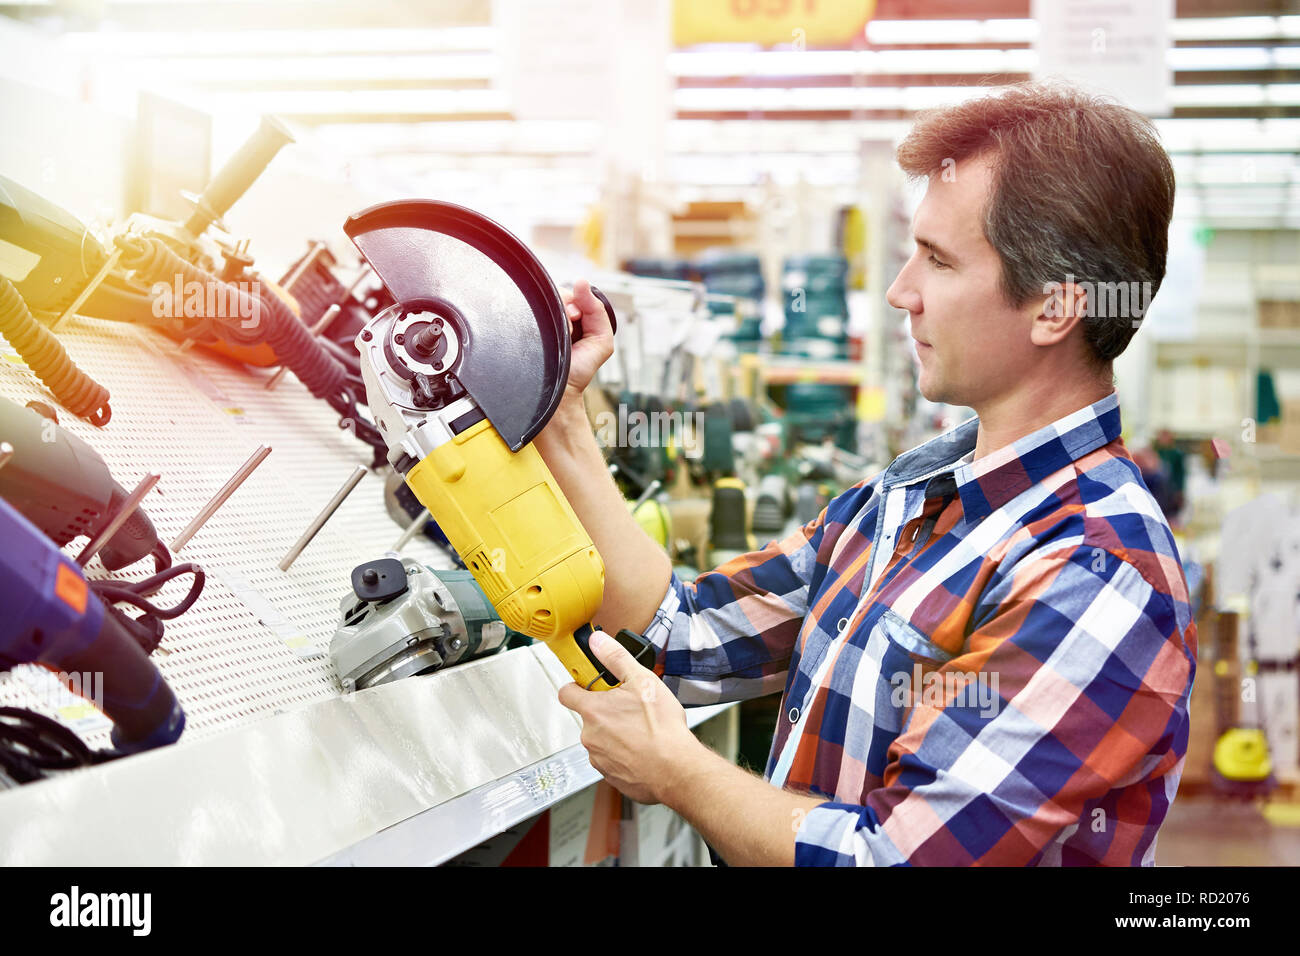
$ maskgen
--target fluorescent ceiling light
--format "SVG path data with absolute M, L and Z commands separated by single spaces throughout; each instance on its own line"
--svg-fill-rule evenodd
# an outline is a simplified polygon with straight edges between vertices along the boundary
M 354 82 L 441 79 L 491 79 L 500 72 L 500 60 L 495 54 L 475 53 L 443 53 L 439 54 L 405 54 L 303 57 L 200 57 L 148 59 L 142 62 L 153 72 L 205 83 L 308 82 L 346 81 Z
M 984 42 L 1032 43 L 1038 36 L 1039 24 L 1031 19 L 995 19 L 991 20 L 914 20 L 871 21 L 866 26 L 866 38 L 874 44 L 906 44 Z M 1177 18 L 1170 21 L 1170 35 L 1173 40 L 1274 39 L 1300 37 L 1300 16 L 1276 16 Z
M 1166 62 L 1173 70 L 1210 70 L 1251 69 L 1269 68 L 1274 64 L 1270 49 L 1257 47 L 1243 48 L 1238 47 L 1206 48 L 1180 48 L 1172 47 L 1166 51 Z
M 910 50 L 846 51 L 816 50 L 799 52 L 781 51 L 696 51 L 671 53 L 668 58 L 668 73 L 678 77 L 778 77 L 928 73 L 950 74 L 1032 73 L 1039 63 L 1038 51 L 1025 48 L 1002 50 Z M 1165 59 L 1171 69 L 1182 71 L 1248 69 L 1263 69 L 1300 63 L 1300 47 L 1256 48 L 1213 47 L 1169 48 Z
M 1171 87 L 1168 92 L 1170 103 L 1177 107 L 1214 106 L 1230 106 L 1253 107 L 1269 105 L 1291 106 L 1300 105 L 1300 84 L 1269 84 L 1263 85 L 1243 84 L 1239 85 L 1188 85 Z
M 427 123 L 337 123 L 317 127 L 315 139 L 331 149 L 352 154 L 378 154 L 403 151 L 454 154 L 469 154 L 498 152 L 553 153 L 589 152 L 595 149 L 602 134 L 601 125 L 594 121 L 548 120 L 476 120 L 468 121 L 441 120 Z
M 667 139 L 670 152 L 690 151 L 707 152 L 717 149 L 755 151 L 790 148 L 791 143 L 818 151 L 841 150 L 859 150 L 863 140 L 898 141 L 906 134 L 912 124 L 905 120 L 887 120 L 865 119 L 849 123 L 826 121 L 790 120 L 777 124 L 758 120 L 738 119 L 722 120 L 673 118 L 668 125 Z
M 984 42 L 1001 42 L 1030 43 L 1038 36 L 1039 24 L 1031 19 L 999 19 L 991 20 L 870 20 L 866 27 L 866 38 L 873 44 L 906 44 Z
M 1300 47 L 1294 46 L 1288 47 L 1277 47 L 1272 50 L 1272 54 L 1275 65 L 1280 68 L 1300 68 Z
M 921 73 L 1027 73 L 1032 71 L 1038 60 L 1036 52 L 1029 49 L 1012 50 L 986 50 L 910 51 L 894 50 L 869 53 L 869 72 L 898 74 Z
M 856 51 L 826 51 L 820 50 L 795 52 L 781 51 L 720 50 L 710 51 L 672 52 L 668 54 L 666 64 L 669 75 L 678 76 L 707 76 L 782 75 L 795 76 L 849 74 L 863 71 L 864 66 L 861 54 Z
M 1037 61 L 1037 53 L 1028 49 L 1016 50 L 970 50 L 932 51 L 922 50 L 766 52 L 762 51 L 688 52 L 669 54 L 668 69 L 671 75 L 698 77 L 863 75 L 880 74 L 1030 72 Z
M 60 37 L 61 42 L 76 49 L 130 56 L 201 56 L 267 54 L 290 55 L 356 54 L 389 52 L 492 51 L 495 47 L 496 32 L 491 26 L 412 29 L 388 28 L 272 30 L 214 31 L 123 31 L 69 32 Z
M 990 88 L 982 86 L 891 87 L 886 86 L 790 88 L 751 87 L 681 88 L 674 91 L 674 105 L 680 111 L 766 111 L 888 109 L 918 110 L 958 102 L 989 94 Z M 1226 107 L 1291 106 L 1300 105 L 1300 84 L 1176 85 L 1169 89 L 1170 103 L 1179 107 Z
M 808 88 L 680 88 L 674 91 L 674 104 L 677 109 L 691 111 L 787 111 L 798 110 L 919 109 L 945 103 L 956 103 L 988 92 L 987 87 L 910 87 L 864 86 L 860 87 Z
M 491 89 L 469 90 L 426 89 L 422 90 L 361 91 L 257 91 L 245 93 L 226 92 L 201 94 L 201 101 L 215 111 L 261 112 L 293 116 L 343 114 L 413 114 L 495 113 L 508 112 L 510 104 L 506 92 Z
M 1233 151 L 1252 150 L 1285 150 L 1292 153 L 1300 141 L 1300 119 L 1282 118 L 1256 119 L 1248 118 L 1200 119 L 1157 119 L 1155 123 L 1164 147 L 1171 152 L 1216 152 L 1229 149 Z
M 1268 16 L 1238 16 L 1234 17 L 1207 17 L 1177 18 L 1170 22 L 1171 37 L 1175 40 L 1271 39 L 1281 37 L 1283 26 L 1280 20 L 1297 18 L 1280 18 Z

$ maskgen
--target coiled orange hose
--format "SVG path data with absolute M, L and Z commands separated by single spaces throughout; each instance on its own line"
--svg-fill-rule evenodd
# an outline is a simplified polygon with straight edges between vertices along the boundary
M 109 392 L 77 367 L 54 335 L 34 319 L 19 292 L 8 279 L 0 276 L 0 332 L 11 344 L 32 370 L 67 409 L 98 427 L 103 427 L 110 419 Z

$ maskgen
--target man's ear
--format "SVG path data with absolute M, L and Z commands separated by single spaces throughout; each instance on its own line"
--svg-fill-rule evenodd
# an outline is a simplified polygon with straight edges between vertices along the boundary
M 1041 307 L 1031 321 L 1031 341 L 1033 345 L 1048 346 L 1061 342 L 1081 323 L 1088 313 L 1088 291 L 1073 282 L 1053 282 L 1045 284 Z

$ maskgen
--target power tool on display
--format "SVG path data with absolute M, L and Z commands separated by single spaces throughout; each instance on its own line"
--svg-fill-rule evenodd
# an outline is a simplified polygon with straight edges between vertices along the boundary
M 0 668 L 7 669 L 19 664 L 38 664 L 63 674 L 98 675 L 100 693 L 94 702 L 115 725 L 110 738 L 116 752 L 100 756 L 118 756 L 173 743 L 185 727 L 185 714 L 168 684 L 133 632 L 131 619 L 111 606 L 121 595 L 100 593 L 73 561 L 64 555 L 47 536 L 5 501 L 0 500 L 0 540 L 6 542 L 0 552 L 0 605 L 5 611 L 0 623 Z M 39 767 L 43 744 L 34 734 L 0 720 L 0 761 L 8 773 L 13 764 Z M 12 718 L 16 708 L 3 708 L 3 717 Z
M 330 656 L 343 689 L 349 692 L 489 656 L 502 649 L 513 634 L 502 621 L 468 570 L 434 570 L 409 558 L 385 557 L 357 566 L 351 575 L 352 591 L 341 600 L 342 621 L 330 644 Z
M 121 506 L 129 493 L 115 480 L 104 460 L 90 445 L 34 409 L 0 398 L 0 439 L 14 446 L 14 457 L 0 471 L 0 496 L 62 547 L 82 535 L 93 538 Z M 103 564 L 109 570 L 119 570 L 151 555 L 158 572 L 171 566 L 172 560 L 146 513 L 138 507 L 98 554 Z
M 343 228 L 391 295 L 394 302 L 365 324 L 356 338 L 369 409 L 388 448 L 388 459 L 440 527 L 508 628 L 546 643 L 579 686 L 602 691 L 618 683 L 589 649 L 590 623 L 603 598 L 604 567 L 600 555 L 532 442 L 560 403 L 569 373 L 571 332 L 563 301 L 545 268 L 520 240 L 491 219 L 458 205 L 430 200 L 405 200 L 375 205 L 349 218 Z M 615 636 L 636 658 L 648 664 L 654 651 L 641 636 L 625 629 Z

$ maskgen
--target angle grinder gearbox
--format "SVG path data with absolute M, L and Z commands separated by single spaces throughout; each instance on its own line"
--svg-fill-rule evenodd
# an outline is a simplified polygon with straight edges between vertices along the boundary
M 604 567 L 597 550 L 532 442 L 550 419 L 562 397 L 569 373 L 571 332 L 563 301 L 545 268 L 522 242 L 494 221 L 464 207 L 430 200 L 409 200 L 379 204 L 349 218 L 343 228 L 395 300 L 361 329 L 356 341 L 370 409 L 389 448 L 388 458 L 445 534 L 508 627 L 546 643 L 579 685 L 602 691 L 618 683 L 588 648 L 591 618 L 602 602 Z M 623 629 L 616 638 L 645 664 L 653 658 L 653 648 L 639 635 Z
M 432 671 L 496 653 L 513 633 L 505 626 L 470 573 L 463 570 L 436 571 L 407 558 L 386 557 L 359 565 L 352 573 L 353 591 L 341 600 L 342 622 L 331 641 L 330 656 L 343 689 L 349 692 Z

